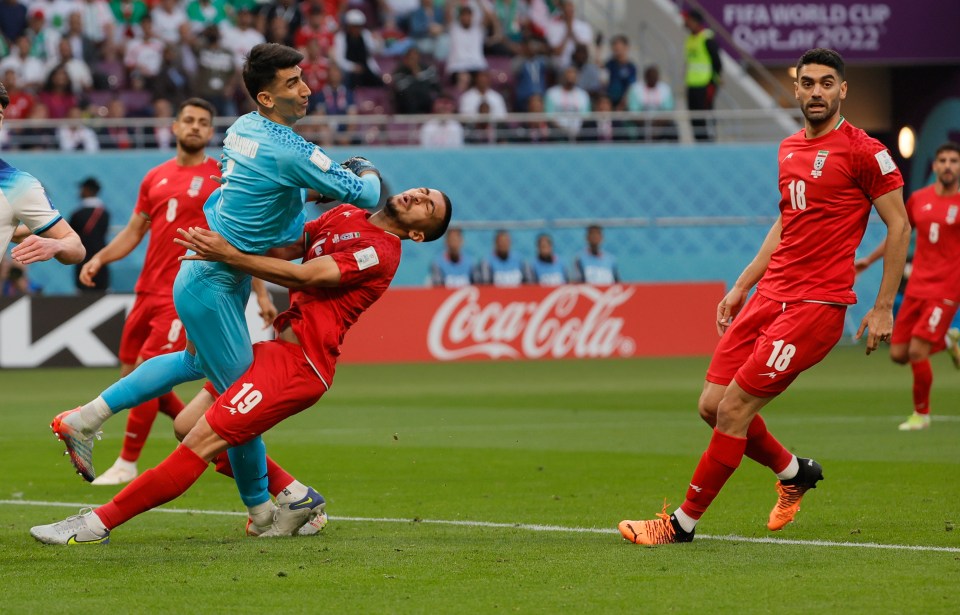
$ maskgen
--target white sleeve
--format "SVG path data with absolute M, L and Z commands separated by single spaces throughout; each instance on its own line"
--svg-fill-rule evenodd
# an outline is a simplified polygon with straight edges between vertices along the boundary
M 39 181 L 27 174 L 22 172 L 17 175 L 15 184 L 11 191 L 4 190 L 4 195 L 9 201 L 15 216 L 34 233 L 38 234 L 47 230 L 62 218 L 60 214 L 53 206 Z

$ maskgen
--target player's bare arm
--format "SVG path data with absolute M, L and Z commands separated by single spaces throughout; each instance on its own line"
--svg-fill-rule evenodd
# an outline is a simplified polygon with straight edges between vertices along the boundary
M 874 306 L 869 310 L 862 321 L 855 338 L 860 339 L 864 332 L 868 331 L 866 352 L 869 354 L 877 349 L 880 341 L 889 340 L 893 327 L 893 304 L 905 264 L 911 230 L 902 196 L 902 189 L 898 188 L 874 200 L 874 206 L 887 228 L 883 254 L 884 264 L 880 287 Z
M 12 243 L 20 243 L 33 233 L 28 229 L 30 228 L 23 224 L 20 224 L 14 231 L 14 233 L 11 239 Z
M 765 272 L 772 254 L 779 244 L 782 230 L 782 218 L 778 216 L 764 240 L 756 256 L 746 267 L 736 281 L 730 291 L 726 294 L 717 307 L 717 333 L 721 336 L 731 324 L 734 318 L 746 302 L 749 292 L 759 281 Z
M 257 297 L 258 307 L 258 315 L 262 318 L 265 329 L 270 327 L 278 314 L 278 311 L 264 282 L 258 278 L 252 278 L 252 290 Z
M 218 234 L 206 229 L 192 227 L 188 230 L 178 229 L 178 233 L 185 239 L 174 239 L 178 244 L 191 250 L 196 253 L 182 256 L 180 260 L 203 260 L 223 262 L 235 268 L 267 281 L 292 289 L 340 285 L 340 269 L 332 257 L 326 256 L 303 263 L 293 263 L 272 257 L 242 253 L 231 245 Z
M 93 278 L 97 275 L 104 265 L 120 260 L 130 254 L 140 243 L 149 230 L 151 220 L 141 213 L 134 212 L 125 227 L 101 250 L 94 255 L 81 269 L 79 276 L 80 282 L 89 287 L 94 287 Z
M 39 235 L 30 234 L 10 252 L 13 258 L 23 265 L 49 260 L 53 258 L 64 264 L 78 264 L 83 260 L 86 251 L 79 237 L 66 221 L 61 219 L 56 224 Z

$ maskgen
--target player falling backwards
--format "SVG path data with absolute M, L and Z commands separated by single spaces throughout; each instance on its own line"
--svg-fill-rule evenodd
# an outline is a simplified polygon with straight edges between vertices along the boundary
M 244 64 L 243 81 L 258 110 L 241 117 L 228 129 L 223 148 L 225 163 L 222 187 L 211 195 L 204 208 L 208 226 L 244 253 L 257 254 L 294 243 L 302 235 L 307 187 L 331 199 L 371 208 L 380 200 L 380 174 L 364 159 L 350 159 L 347 169 L 333 162 L 323 151 L 294 132 L 291 127 L 306 114 L 310 90 L 301 78 L 302 53 L 283 45 L 266 43 L 253 47 Z M 175 385 L 207 376 L 218 391 L 225 391 L 252 363 L 253 353 L 243 311 L 250 292 L 250 275 L 223 263 L 184 260 L 174 283 L 174 304 L 187 332 L 187 350 L 151 358 L 86 405 L 57 415 L 51 427 L 65 443 L 74 465 L 87 481 L 95 479 L 91 449 L 100 426 L 115 413 L 166 393 Z M 266 528 L 298 502 L 311 502 L 321 509 L 323 497 L 310 488 L 298 484 L 278 498 L 279 508 L 269 499 L 266 449 L 259 435 L 227 451 L 241 498 L 247 507 L 253 527 Z
M 918 234 L 910 273 L 891 339 L 890 356 L 898 364 L 910 364 L 913 376 L 913 395 L 914 411 L 898 428 L 902 431 L 926 429 L 930 424 L 930 399 L 933 377 L 929 356 L 947 348 L 956 368 L 960 369 L 960 349 L 956 330 L 948 331 L 960 304 L 960 144 L 950 142 L 942 145 L 935 152 L 932 169 L 938 181 L 913 193 L 905 205 L 912 225 Z M 882 242 L 869 256 L 856 262 L 860 272 L 883 256 L 886 243 Z
M 690 542 L 700 518 L 746 455 L 777 473 L 778 500 L 769 517 L 767 528 L 778 531 L 793 520 L 804 494 L 823 478 L 821 466 L 812 459 L 796 458 L 769 433 L 759 412 L 803 372 L 822 360 L 843 334 L 846 307 L 857 300 L 853 292 L 855 251 L 865 233 L 872 202 L 887 228 L 883 275 L 876 301 L 859 326 L 858 339 L 867 330 L 867 354 L 876 349 L 880 341 L 889 339 L 893 326 L 892 306 L 904 264 L 910 230 L 902 198 L 902 178 L 888 151 L 877 141 L 851 125 L 840 115 L 840 106 L 847 93 L 843 60 L 837 52 L 825 49 L 811 49 L 798 61 L 795 93 L 805 119 L 805 129 L 781 142 L 779 153 L 780 214 L 755 257 L 717 307 L 717 327 L 722 336 L 708 370 L 700 404 L 701 417 L 714 427 L 713 437 L 697 466 L 682 505 L 670 516 L 665 510 L 652 520 L 623 520 L 618 528 L 625 539 L 638 544 Z M 754 283 L 758 291 L 744 304 Z
M 184 350 L 186 343 L 186 336 L 173 304 L 173 283 L 180 266 L 178 258 L 184 250 L 173 242 L 178 227 L 207 226 L 202 207 L 220 183 L 213 178 L 220 175 L 219 164 L 204 153 L 214 134 L 213 121 L 216 109 L 208 102 L 199 98 L 189 98 L 179 105 L 172 126 L 176 144 L 175 157 L 151 169 L 141 182 L 135 208 L 125 228 L 83 266 L 79 278 L 81 283 L 93 287 L 93 279 L 103 266 L 126 257 L 149 235 L 144 263 L 135 287 L 136 298 L 124 325 L 120 346 L 121 377 L 128 375 L 138 363 L 158 355 Z M 93 485 L 114 485 L 129 482 L 137 475 L 137 462 L 158 412 L 174 418 L 185 407 L 174 391 L 131 408 L 128 416 L 120 455 L 111 467 L 93 481 Z M 254 281 L 261 312 L 268 324 L 277 313 L 263 285 Z
M 443 235 L 453 212 L 448 197 L 436 190 L 419 187 L 391 197 L 383 209 L 371 214 L 346 204 L 335 208 L 307 224 L 296 254 L 284 253 L 284 259 L 302 255 L 302 263 L 242 253 L 213 232 L 192 228 L 181 243 L 198 253 L 185 259 L 204 258 L 228 264 L 236 269 L 291 288 L 291 307 L 276 318 L 277 339 L 254 345 L 254 361 L 250 368 L 210 406 L 186 435 L 181 445 L 155 468 L 144 472 L 107 504 L 56 523 L 31 527 L 31 535 L 40 542 L 51 544 L 107 544 L 111 530 L 139 514 L 180 496 L 195 482 L 217 455 L 260 435 L 284 419 L 314 405 L 332 383 L 339 349 L 346 332 L 362 313 L 384 293 L 395 274 L 401 256 L 401 240 L 432 241 Z M 284 526 L 275 525 L 267 535 L 291 534 L 307 521 L 309 507 L 286 516 Z

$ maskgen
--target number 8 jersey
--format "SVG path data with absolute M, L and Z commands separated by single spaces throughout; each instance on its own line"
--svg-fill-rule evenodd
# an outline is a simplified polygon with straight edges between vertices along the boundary
M 804 129 L 782 141 L 778 152 L 780 200 L 779 207 L 782 219 L 781 239 L 770 260 L 766 273 L 758 285 L 758 292 L 771 299 L 784 302 L 811 301 L 844 304 L 857 303 L 853 290 L 855 253 L 865 232 L 873 200 L 903 186 L 903 179 L 888 150 L 879 142 L 841 117 L 835 129 L 817 138 L 807 139 Z

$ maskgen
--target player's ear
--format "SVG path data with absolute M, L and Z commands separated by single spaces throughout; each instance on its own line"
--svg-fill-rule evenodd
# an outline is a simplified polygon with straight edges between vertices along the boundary
M 846 98 L 847 90 L 848 86 L 846 81 L 842 81 L 840 85 L 840 100 L 844 100 Z
M 425 235 L 423 231 L 417 230 L 408 230 L 408 238 L 416 242 L 423 242 L 425 239 Z
M 266 108 L 270 109 L 274 106 L 274 102 L 271 94 L 265 91 L 260 91 L 257 95 L 256 99 L 257 103 Z

